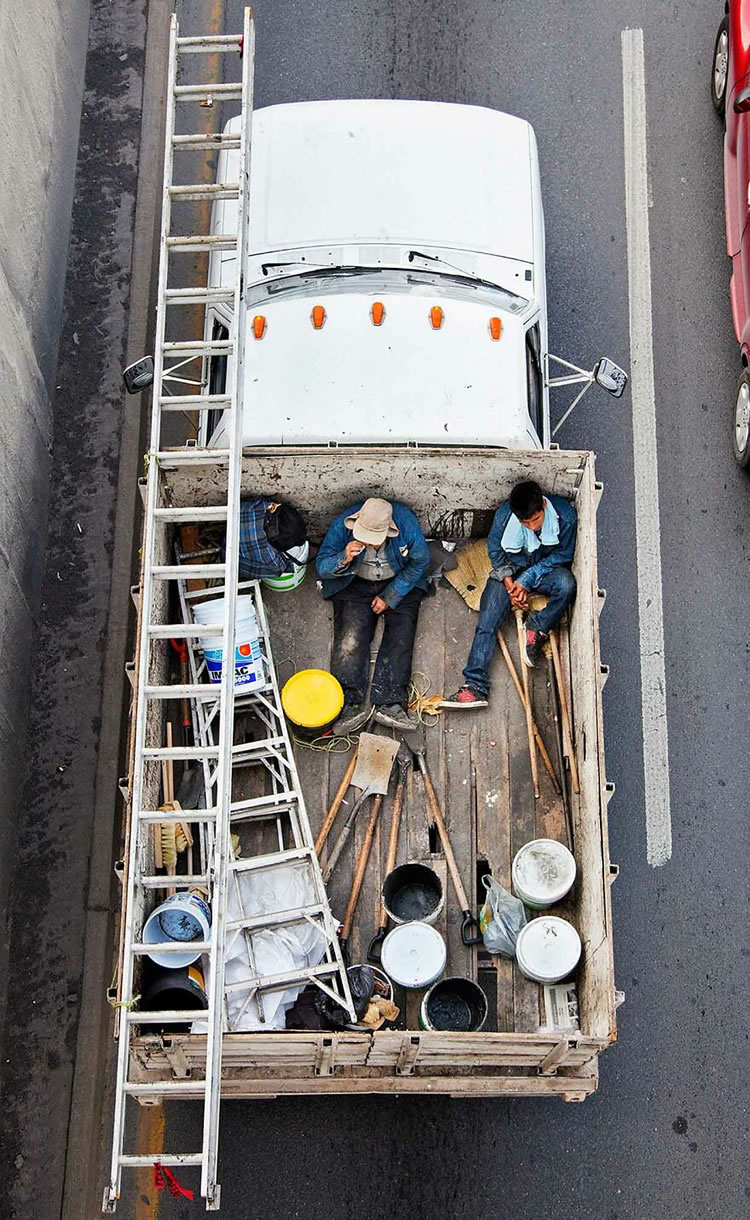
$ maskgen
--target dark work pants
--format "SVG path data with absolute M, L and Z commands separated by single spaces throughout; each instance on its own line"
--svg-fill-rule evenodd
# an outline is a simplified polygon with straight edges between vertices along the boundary
M 389 608 L 380 617 L 370 609 L 372 600 L 386 588 L 390 581 L 367 581 L 356 576 L 346 588 L 333 595 L 334 629 L 331 670 L 343 687 L 346 705 L 365 704 L 367 692 L 371 644 L 379 617 L 384 620 L 384 631 L 375 667 L 372 686 L 372 702 L 374 706 L 399 705 L 406 708 L 414 642 L 420 604 L 424 594 L 422 590 L 412 589 L 395 608 Z

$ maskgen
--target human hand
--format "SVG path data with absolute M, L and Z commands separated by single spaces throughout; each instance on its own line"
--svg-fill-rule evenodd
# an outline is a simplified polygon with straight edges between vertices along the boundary
M 374 613 L 379 615 L 388 609 L 388 605 L 380 596 L 376 596 L 371 603 L 371 608 Z
M 365 548 L 361 542 L 354 540 L 347 544 L 345 551 L 346 564 L 351 563 L 354 559 L 360 555 Z
M 528 592 L 523 585 L 509 577 L 505 579 L 504 583 L 510 597 L 512 606 L 523 610 L 528 609 Z

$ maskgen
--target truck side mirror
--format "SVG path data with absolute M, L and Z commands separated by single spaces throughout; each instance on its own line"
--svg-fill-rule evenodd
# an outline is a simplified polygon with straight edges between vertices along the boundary
M 122 374 L 127 392 L 131 394 L 139 393 L 153 383 L 154 377 L 154 362 L 152 356 L 146 356 L 135 362 L 124 369 Z
M 599 386 L 616 398 L 620 398 L 623 394 L 628 383 L 628 374 L 608 358 L 603 357 L 596 364 L 593 371 L 594 379 Z
M 750 111 L 750 88 L 743 88 L 737 95 L 734 101 L 733 106 L 734 111 L 739 114 Z

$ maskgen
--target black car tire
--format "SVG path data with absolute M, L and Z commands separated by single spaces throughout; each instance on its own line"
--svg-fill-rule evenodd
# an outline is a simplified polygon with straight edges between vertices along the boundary
M 725 15 L 719 27 L 716 37 L 711 67 L 711 99 L 714 108 L 719 115 L 725 118 L 725 111 L 726 89 L 728 77 L 728 58 L 729 18 Z M 722 55 L 724 62 L 722 72 L 719 60 Z
M 741 468 L 747 469 L 750 464 L 750 370 L 744 369 L 738 381 L 733 412 L 732 429 L 732 441 L 735 458 Z

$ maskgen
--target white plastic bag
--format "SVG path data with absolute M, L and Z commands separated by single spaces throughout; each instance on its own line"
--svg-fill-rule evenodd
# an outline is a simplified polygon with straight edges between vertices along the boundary
M 480 911 L 480 926 L 485 946 L 489 952 L 511 958 L 515 957 L 515 947 L 517 938 L 527 919 L 523 903 L 506 890 L 490 875 L 486 875 L 481 879 L 488 895 Z

